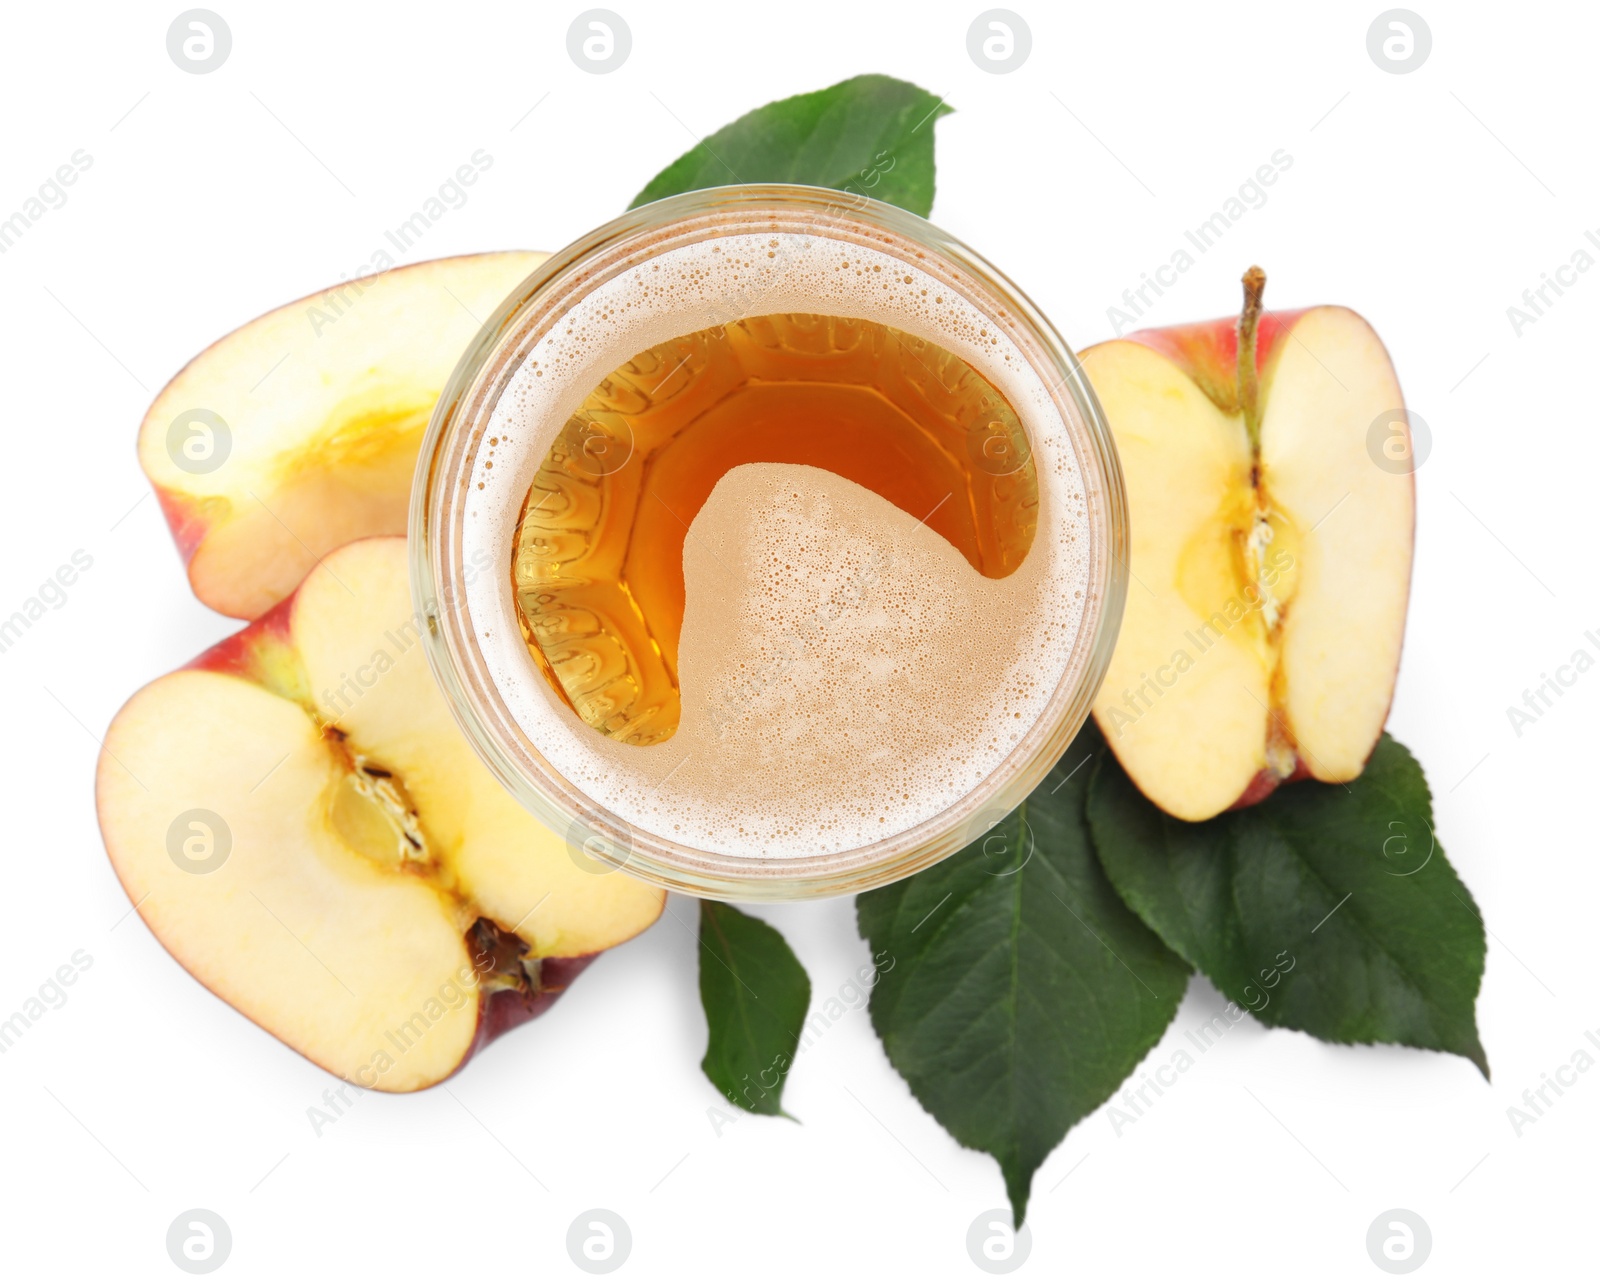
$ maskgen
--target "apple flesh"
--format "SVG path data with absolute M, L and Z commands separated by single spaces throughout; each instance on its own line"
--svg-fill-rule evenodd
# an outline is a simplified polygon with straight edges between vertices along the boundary
M 438 397 L 466 346 L 500 302 L 548 256 L 529 252 L 502 252 L 443 259 L 397 268 L 367 280 L 346 283 L 267 313 L 219 340 L 188 364 L 156 397 L 140 427 L 139 459 L 155 490 L 199 599 L 224 615 L 256 619 L 294 590 L 320 556 L 356 538 L 405 532 L 409 497 L 420 442 Z
M 200 983 L 313 1062 L 364 1087 L 403 1091 L 426 1087 L 450 1075 L 495 1035 L 543 1011 L 594 954 L 638 934 L 659 916 L 664 894 L 619 872 L 598 873 L 575 862 L 564 840 L 538 824 L 489 774 L 459 731 L 429 670 L 409 593 L 405 540 L 386 536 L 348 544 L 319 563 L 294 595 L 254 624 L 133 696 L 108 729 L 98 769 L 97 804 L 107 851 L 125 890 L 156 937 Z
M 1393 696 L 1408 600 L 1415 511 L 1413 475 L 1380 467 L 1369 445 L 1374 424 L 1383 420 L 1389 457 L 1409 458 L 1409 428 L 1392 362 L 1369 323 L 1342 306 L 1269 314 L 1259 307 L 1264 274 L 1246 273 L 1246 305 L 1241 317 L 1135 334 L 1088 349 L 1081 359 L 1112 429 L 1126 481 L 1130 515 L 1130 583 L 1118 642 L 1094 714 L 1122 765 L 1147 797 L 1174 816 L 1195 822 L 1262 799 L 1284 781 L 1304 777 L 1338 783 L 1358 777 L 1381 732 Z

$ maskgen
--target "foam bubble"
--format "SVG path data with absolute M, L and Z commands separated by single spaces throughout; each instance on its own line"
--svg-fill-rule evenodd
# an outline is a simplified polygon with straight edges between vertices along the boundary
M 1075 656 L 1089 588 L 1090 524 L 1078 462 L 1051 393 L 1009 338 L 950 286 L 893 254 L 824 235 L 777 231 L 732 235 L 666 251 L 599 284 L 539 339 L 509 381 L 478 444 L 463 527 L 464 548 L 487 550 L 495 570 L 468 587 L 467 608 L 483 655 L 507 708 L 546 760 L 575 786 L 637 828 L 703 851 L 739 856 L 812 856 L 847 851 L 905 831 L 954 805 L 988 778 L 1037 721 Z M 517 621 L 508 568 L 518 513 L 534 474 L 567 417 L 605 376 L 642 350 L 721 321 L 780 312 L 829 313 L 880 322 L 934 341 L 979 369 L 1009 399 L 1028 433 L 1040 489 L 1039 525 L 1031 550 L 1016 573 L 988 581 L 941 537 L 871 492 L 830 473 L 793 465 L 745 465 L 724 477 L 693 523 L 685 548 L 686 607 L 679 653 L 683 717 L 673 738 L 650 747 L 625 746 L 590 729 L 561 702 L 529 658 Z

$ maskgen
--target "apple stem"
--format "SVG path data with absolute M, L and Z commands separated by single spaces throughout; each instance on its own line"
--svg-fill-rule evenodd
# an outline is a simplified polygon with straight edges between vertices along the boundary
M 1237 378 L 1239 402 L 1251 445 L 1253 459 L 1259 459 L 1260 445 L 1259 385 L 1257 367 L 1257 334 L 1267 274 L 1258 266 L 1252 266 L 1243 274 L 1244 302 L 1237 328 Z

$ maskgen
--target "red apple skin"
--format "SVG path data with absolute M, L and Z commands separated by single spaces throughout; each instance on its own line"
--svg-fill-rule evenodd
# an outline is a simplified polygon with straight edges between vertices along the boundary
M 1225 411 L 1237 411 L 1238 317 L 1223 317 L 1204 322 L 1135 331 L 1123 337 L 1157 352 L 1185 372 L 1213 403 Z M 1258 320 L 1256 363 L 1258 378 L 1265 386 L 1267 374 L 1294 325 L 1312 308 L 1272 312 L 1263 310 Z M 1228 811 L 1254 806 L 1267 798 L 1281 785 L 1314 778 L 1307 761 L 1297 753 L 1294 768 L 1288 776 L 1280 778 L 1266 768 L 1257 773 Z M 1415 507 L 1414 503 L 1411 546 L 1415 550 Z M 1415 472 L 1408 475 L 1415 494 Z
M 1237 412 L 1238 317 L 1230 317 L 1166 328 L 1135 331 L 1123 337 L 1155 351 L 1184 371 L 1212 402 L 1225 411 Z M 1309 309 L 1261 313 L 1258 323 L 1256 361 L 1258 377 L 1265 383 L 1265 376 L 1292 327 Z
M 297 590 L 261 617 L 208 649 L 181 668 L 222 674 L 243 679 L 298 704 L 321 725 L 322 721 L 307 686 L 299 659 L 290 641 L 291 616 L 298 594 Z
M 539 988 L 533 993 L 503 990 L 481 995 L 477 1035 L 453 1075 L 457 1074 L 474 1057 L 501 1035 L 541 1015 L 549 1009 L 572 982 L 586 969 L 596 956 L 589 955 L 570 958 L 549 957 L 539 960 Z
M 212 523 L 202 511 L 201 506 L 193 502 L 190 498 L 174 494 L 159 485 L 152 484 L 153 489 L 180 556 L 186 568 Z
M 1258 772 L 1238 799 L 1226 811 L 1234 811 L 1253 806 L 1263 801 L 1282 785 L 1312 778 L 1310 770 L 1304 759 L 1297 755 L 1294 769 L 1288 777 L 1280 778 L 1265 768 Z
M 289 653 L 290 624 L 292 609 L 298 595 L 297 590 L 259 618 L 206 650 L 182 668 L 233 675 L 276 689 L 268 680 L 275 653 Z

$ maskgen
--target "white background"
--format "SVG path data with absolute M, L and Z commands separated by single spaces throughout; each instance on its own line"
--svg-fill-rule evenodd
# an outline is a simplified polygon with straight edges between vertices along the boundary
M 440 1274 L 583 1280 L 564 1250 L 568 1223 L 591 1206 L 617 1210 L 633 1228 L 632 1279 L 982 1279 L 964 1250 L 973 1217 L 1005 1203 L 995 1162 L 957 1147 L 915 1103 L 856 1011 L 798 1059 L 785 1100 L 798 1119 L 711 1125 L 690 902 L 674 899 L 655 930 L 600 959 L 550 1014 L 506 1037 L 442 1089 L 402 1098 L 369 1095 L 318 1139 L 305 1113 L 333 1081 L 189 980 L 129 910 L 97 836 L 91 786 L 98 736 L 131 691 L 233 630 L 194 601 L 132 450 L 144 406 L 190 355 L 254 315 L 348 275 L 476 148 L 494 167 L 415 248 L 416 258 L 506 247 L 555 249 L 619 212 L 649 177 L 706 133 L 758 104 L 870 70 L 906 76 L 947 97 L 934 218 L 1019 280 L 1076 347 L 1108 336 L 1107 310 L 1280 148 L 1293 168 L 1146 317 L 1157 325 L 1234 312 L 1243 267 L 1267 267 L 1269 307 L 1346 302 L 1375 323 L 1435 444 L 1422 469 L 1413 609 L 1391 726 L 1429 770 L 1442 838 L 1492 930 L 1478 1016 L 1495 1083 L 1460 1058 L 1405 1050 L 1336 1048 L 1246 1022 L 1119 1137 L 1103 1109 L 1074 1128 L 1035 1180 L 1029 1279 L 1380 1280 L 1364 1248 L 1369 1223 L 1392 1206 L 1418 1211 L 1435 1239 L 1422 1278 L 1485 1281 L 1592 1272 L 1598 1067 L 1517 1138 L 1506 1111 L 1600 1027 L 1594 934 L 1597 672 L 1519 739 L 1504 710 L 1600 628 L 1593 536 L 1599 446 L 1592 388 L 1600 272 L 1589 273 L 1518 338 L 1505 311 L 1600 228 L 1593 6 L 1417 4 L 1433 29 L 1433 54 L 1414 74 L 1387 75 L 1368 58 L 1365 33 L 1383 3 L 1059 5 L 1013 0 L 1033 27 L 1033 56 L 1009 76 L 981 72 L 965 50 L 980 5 L 614 3 L 633 29 L 632 58 L 613 75 L 586 75 L 567 57 L 565 32 L 581 5 L 216 4 L 234 34 L 230 61 L 209 76 L 178 71 L 164 45 L 179 3 L 14 7 L 0 49 L 0 218 L 81 147 L 94 165 L 0 262 L 0 354 L 5 400 L 0 616 L 9 615 L 76 549 L 94 558 L 68 600 L 1 657 L 6 835 L 0 1012 L 10 1012 L 79 947 L 95 965 L 0 1061 L 0 1259 L 6 1279 L 182 1279 L 163 1248 L 169 1222 L 196 1205 L 226 1218 L 235 1244 L 218 1280 L 393 1280 Z M 809 968 L 819 1005 L 869 959 L 846 901 L 769 910 Z M 1198 980 L 1150 1064 L 1164 1063 L 1222 1002 Z

